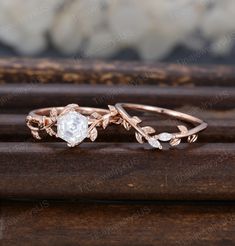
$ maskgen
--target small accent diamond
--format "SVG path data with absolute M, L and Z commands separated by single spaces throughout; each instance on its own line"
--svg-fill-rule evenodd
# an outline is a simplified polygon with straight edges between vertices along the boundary
M 72 147 L 78 144 L 84 140 L 87 137 L 88 133 L 88 121 L 86 117 L 77 112 L 73 111 L 69 112 L 64 115 L 58 117 L 57 122 L 57 136 L 62 139 L 64 140 Z
M 152 137 L 148 139 L 148 142 L 152 147 L 161 149 L 162 147 L 159 141 L 153 137 Z
M 170 141 L 172 138 L 172 134 L 165 132 L 160 134 L 159 133 L 158 137 L 160 141 Z

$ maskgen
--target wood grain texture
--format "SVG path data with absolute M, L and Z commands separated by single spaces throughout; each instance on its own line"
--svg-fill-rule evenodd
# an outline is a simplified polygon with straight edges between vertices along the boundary
M 214 86 L 234 86 L 235 75 L 233 66 L 214 66 L 208 65 L 186 66 L 183 64 L 165 64 L 159 63 L 155 64 L 135 62 L 122 62 L 114 61 L 110 62 L 86 60 L 80 60 L 73 56 L 71 59 L 24 59 L 20 58 L 4 59 L 0 59 L 0 81 L 3 83 L 14 83 L 18 82 L 25 83 L 35 82 L 44 83 L 59 83 L 100 84 L 106 84 L 139 85 L 143 84 L 180 86 L 191 86 L 198 85 L 203 86 L 207 85 Z
M 78 203 L 55 203 L 45 200 L 40 202 L 30 203 L 2 203 L 1 208 L 1 219 L 2 223 L 1 238 L 2 245 L 6 246 L 37 245 L 43 246 L 78 245 L 88 246 L 89 245 L 106 245 L 115 246 L 119 245 L 148 246 L 156 245 L 160 246 L 171 245 L 220 246 L 231 246 L 235 244 L 235 207 L 234 203 L 228 204 L 212 204 L 208 203 L 200 204 L 190 203 L 185 205 L 174 203 L 171 204 L 161 203 L 153 205 L 145 204 L 140 205 L 100 204 Z
M 178 148 L 160 151 L 152 150 L 146 145 L 142 146 L 138 144 L 126 144 L 84 143 L 78 148 L 68 149 L 65 143 L 43 143 L 39 144 L 27 143 L 0 143 L 0 154 L 1 158 L 0 173 L 0 198 L 23 198 L 80 199 L 84 198 L 88 199 L 127 200 L 229 200 L 235 199 L 235 144 L 199 144 L 187 145 L 182 144 Z
M 186 106 L 191 107 L 198 107 L 204 110 L 219 110 L 234 109 L 235 101 L 235 87 L 216 87 L 212 89 L 209 87 L 185 88 L 167 88 L 147 86 L 106 86 L 102 85 L 98 86 L 80 85 L 50 84 L 46 85 L 32 84 L 8 84 L 0 86 L 0 106 L 1 112 L 8 111 L 12 112 L 22 110 L 26 112 L 35 108 L 53 106 L 63 106 L 72 103 L 76 103 L 82 106 L 107 107 L 108 104 L 114 104 L 118 102 L 129 102 L 153 105 L 171 108 Z
M 235 245 L 235 174 L 235 67 L 221 66 L 185 66 L 181 64 L 153 64 L 129 62 L 80 61 L 75 57 L 67 60 L 35 59 L 0 59 L 0 197 L 1 201 L 0 214 L 0 245 L 51 245 L 124 245 L 198 245 L 228 246 Z M 182 144 L 176 148 L 160 151 L 152 150 L 146 145 L 136 144 L 132 132 L 123 131 L 120 127 L 111 127 L 100 133 L 98 143 L 84 143 L 77 148 L 69 149 L 64 142 L 51 142 L 48 137 L 44 142 L 34 142 L 24 123 L 24 119 L 29 110 L 40 107 L 55 106 L 77 103 L 83 106 L 106 106 L 120 101 L 148 104 L 171 108 L 200 117 L 209 123 L 208 129 L 200 134 L 199 142 L 191 145 Z M 144 115 L 145 124 L 153 126 L 159 131 L 166 131 L 176 125 L 174 121 Z M 49 199 L 35 202 L 2 201 L 5 199 Z M 53 202 L 52 199 L 64 200 L 62 202 Z M 81 201 L 71 203 L 67 200 Z M 118 199 L 126 202 L 115 202 Z M 201 202 L 206 199 L 212 202 Z

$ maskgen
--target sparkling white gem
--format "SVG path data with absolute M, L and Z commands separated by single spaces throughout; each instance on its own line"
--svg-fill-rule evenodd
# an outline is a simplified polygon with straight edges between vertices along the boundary
M 73 147 L 79 144 L 80 143 L 87 137 L 88 133 L 88 121 L 86 117 L 77 112 L 73 111 L 69 112 L 64 115 L 58 117 L 57 122 L 57 136 L 67 142 L 69 146 Z

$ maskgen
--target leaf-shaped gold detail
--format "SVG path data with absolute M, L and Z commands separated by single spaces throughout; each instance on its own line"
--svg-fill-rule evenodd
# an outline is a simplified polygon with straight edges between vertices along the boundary
M 113 106 L 112 105 L 108 105 L 108 107 L 110 111 L 110 115 L 112 116 L 116 116 L 118 113 L 117 109 Z
M 124 128 L 129 131 L 131 129 L 131 125 L 126 121 L 124 119 L 122 123 L 124 127 Z
M 75 104 L 70 104 L 66 106 L 65 106 L 61 113 L 60 114 L 60 115 L 64 115 L 68 112 L 77 110 L 79 107 L 79 105 Z
M 122 124 L 123 120 L 122 118 L 119 118 L 115 120 L 114 123 L 115 124 L 120 125 L 118 124 Z
M 181 133 L 187 133 L 188 131 L 187 127 L 183 125 L 178 125 L 180 126 L 177 126 Z
M 71 110 L 74 110 L 78 108 L 80 106 L 77 104 L 69 104 L 64 108 L 67 108 Z
M 144 143 L 143 138 L 143 137 L 140 133 L 136 132 L 135 135 L 136 138 L 139 143 L 143 144 Z
M 91 131 L 89 135 L 90 140 L 93 142 L 95 141 L 98 135 L 98 132 L 96 128 L 94 127 Z
M 181 140 L 182 139 L 175 138 L 171 140 L 170 143 L 171 146 L 176 146 L 180 144 Z
M 103 118 L 102 126 L 104 130 L 106 127 L 107 127 L 110 121 L 110 115 L 105 115 Z
M 142 127 L 142 130 L 147 134 L 151 134 L 155 133 L 155 129 L 149 126 L 145 126 L 147 127 Z
M 58 115 L 57 110 L 56 108 L 52 108 L 50 112 L 50 117 L 54 118 L 57 117 L 57 113 Z
M 40 138 L 38 131 L 31 131 L 32 134 L 35 139 L 41 140 L 41 136 Z
M 189 136 L 187 140 L 189 143 L 193 143 L 194 142 L 198 139 L 198 135 L 196 134 Z
M 93 112 L 90 116 L 90 118 L 99 119 L 102 117 L 99 113 L 95 112 Z
M 50 128 L 45 128 L 45 131 L 51 136 L 55 136 L 56 134 L 56 133 L 53 129 L 49 127 Z

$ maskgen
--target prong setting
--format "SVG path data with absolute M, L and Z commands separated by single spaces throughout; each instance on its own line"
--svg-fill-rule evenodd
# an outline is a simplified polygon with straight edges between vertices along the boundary
M 87 137 L 88 133 L 88 118 L 79 113 L 75 111 L 70 111 L 61 116 L 60 115 L 57 119 L 57 136 L 62 139 L 66 141 L 70 146 L 70 147 L 74 147 L 80 143 Z

